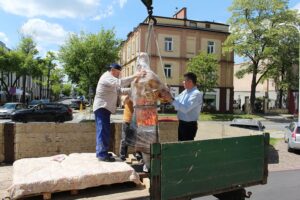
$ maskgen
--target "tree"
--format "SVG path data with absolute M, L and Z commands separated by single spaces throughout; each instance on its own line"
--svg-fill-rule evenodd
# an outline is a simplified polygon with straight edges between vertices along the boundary
M 71 94 L 72 89 L 72 85 L 68 83 L 64 84 L 63 83 L 62 94 L 65 96 L 70 96 Z
M 109 64 L 118 60 L 118 56 L 120 41 L 115 38 L 115 34 L 113 30 L 107 30 L 101 29 L 100 33 L 94 34 L 89 34 L 82 32 L 78 35 L 70 35 L 66 42 L 60 49 L 59 54 L 59 58 L 64 68 L 66 73 L 71 81 L 77 85 L 81 90 L 85 91 L 85 95 L 87 95 L 90 87 L 94 92 L 99 78 Z
M 12 95 L 9 90 L 11 86 L 12 87 L 15 87 L 19 76 L 17 76 L 16 80 L 12 83 L 10 82 L 9 84 L 6 80 L 10 79 L 9 78 L 9 74 L 17 71 L 22 62 L 22 58 L 20 54 L 15 51 L 10 51 L 7 49 L 2 48 L 4 47 L 0 47 L 0 65 L 1 75 L 0 79 L 2 88 L 6 93 L 6 100 L 7 98 L 10 102 L 12 99 Z
M 272 57 L 267 65 L 270 69 L 266 74 L 266 78 L 270 78 L 274 79 L 275 84 L 275 88 L 277 92 L 277 107 L 282 108 L 283 98 L 287 93 L 288 89 L 298 89 L 298 69 L 296 73 L 294 66 L 298 64 L 299 46 L 299 34 L 297 30 L 293 27 L 285 25 L 278 27 L 277 32 L 274 32 L 274 38 L 276 38 L 274 48 L 271 49 L 272 53 Z
M 239 77 L 243 77 L 244 74 L 248 73 L 252 74 L 250 102 L 251 112 L 254 112 L 254 108 L 256 88 L 257 84 L 262 80 L 270 69 L 268 64 L 264 63 L 269 61 L 272 57 L 271 53 L 272 53 L 271 49 L 275 43 L 274 41 L 273 34 L 276 31 L 278 24 L 285 23 L 296 23 L 297 15 L 296 11 L 288 10 L 288 5 L 286 0 L 234 0 L 232 6 L 228 9 L 233 13 L 229 21 L 231 30 L 231 34 L 227 39 L 224 45 L 225 51 L 233 51 L 239 56 L 247 58 L 250 64 L 244 67 L 247 67 L 238 73 Z
M 49 79 L 47 81 L 47 85 L 49 82 L 50 87 L 49 90 L 50 90 L 52 95 L 53 95 L 55 99 L 58 99 L 60 94 L 62 93 L 65 85 L 63 84 L 65 73 L 64 75 L 64 70 L 62 69 L 57 68 L 53 68 L 51 71 Z M 50 99 L 50 96 L 49 97 Z
M 188 68 L 187 71 L 195 73 L 197 76 L 197 81 L 200 85 L 201 89 L 203 92 L 203 99 L 204 97 L 206 92 L 210 91 L 217 86 L 218 74 L 218 65 L 219 67 L 218 61 L 215 55 L 213 54 L 208 54 L 204 52 L 201 52 L 200 54 L 192 58 L 187 64 Z
M 50 98 L 50 77 L 52 73 L 53 70 L 55 69 L 56 65 L 53 61 L 57 58 L 56 57 L 53 52 L 49 51 L 48 51 L 45 59 L 46 69 L 47 85 L 47 95 L 46 95 L 49 100 Z
M 21 56 L 22 60 L 22 61 L 18 67 L 17 65 L 18 68 L 16 72 L 16 76 L 17 76 L 16 80 L 20 78 L 22 75 L 22 88 L 23 86 L 22 102 L 25 103 L 26 85 L 26 80 L 27 76 L 37 77 L 38 76 L 42 73 L 41 69 L 39 67 L 39 63 L 38 63 L 36 58 L 35 57 L 38 53 L 38 51 L 36 47 L 36 44 L 31 37 L 28 37 L 22 36 L 20 43 L 16 51 Z

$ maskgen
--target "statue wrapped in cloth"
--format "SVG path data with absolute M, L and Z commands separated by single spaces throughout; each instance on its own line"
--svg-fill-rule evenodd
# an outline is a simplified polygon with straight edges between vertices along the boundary
M 158 142 L 158 125 L 157 102 L 159 101 L 163 102 L 165 101 L 163 97 L 169 94 L 169 89 L 159 78 L 151 69 L 149 65 L 149 58 L 147 53 L 141 52 L 137 59 L 137 64 L 136 71 L 145 70 L 147 74 L 143 77 L 138 79 L 132 83 L 131 88 L 131 94 L 134 106 L 133 125 L 135 125 L 136 133 L 136 138 L 135 145 L 136 149 L 142 152 L 145 165 L 144 169 L 149 168 L 150 162 L 150 144 Z

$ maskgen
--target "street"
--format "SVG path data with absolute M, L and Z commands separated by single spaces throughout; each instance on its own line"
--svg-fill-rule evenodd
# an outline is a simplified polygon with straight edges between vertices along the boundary
M 300 193 L 299 188 L 300 190 L 300 170 L 293 170 L 289 171 L 269 172 L 268 183 L 265 185 L 259 185 L 247 188 L 246 187 L 246 191 L 251 191 L 252 193 L 250 200 L 299 200 Z M 196 198 L 193 200 L 216 200 L 218 199 L 212 196 L 209 196 L 205 197 Z

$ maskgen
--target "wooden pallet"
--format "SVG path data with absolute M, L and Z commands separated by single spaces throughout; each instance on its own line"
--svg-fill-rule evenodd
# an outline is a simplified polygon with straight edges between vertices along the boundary
M 135 199 L 141 197 L 145 197 L 149 195 L 149 192 L 150 182 L 149 178 L 142 178 L 141 185 L 136 185 L 135 183 L 131 182 L 121 183 L 110 185 L 111 186 L 106 185 L 83 189 L 77 190 L 64 191 L 48 192 L 36 194 L 34 194 L 22 197 L 21 199 L 28 199 L 35 198 L 41 196 L 43 200 L 50 200 L 52 199 L 54 195 L 59 195 L 61 199 L 62 197 L 66 198 L 70 198 L 70 196 L 75 196 L 77 195 L 76 199 L 79 198 L 85 199 L 86 197 L 90 195 L 90 191 L 92 190 L 92 192 L 96 193 L 100 191 L 101 194 L 96 194 L 95 197 L 100 197 L 98 198 L 102 200 L 111 199 Z M 10 200 L 10 198 L 6 197 L 6 198 L 1 200 Z M 116 197 L 116 195 L 118 192 L 120 196 Z M 124 192 L 124 187 L 128 189 Z M 107 189 L 105 188 L 109 188 L 108 191 L 104 191 Z M 60 193 L 62 194 L 57 194 Z

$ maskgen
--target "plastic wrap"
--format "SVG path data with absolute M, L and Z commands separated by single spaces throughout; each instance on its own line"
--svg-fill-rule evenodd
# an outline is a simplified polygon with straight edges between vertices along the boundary
M 137 59 L 137 71 L 145 70 L 147 74 L 143 77 L 138 79 L 132 83 L 131 88 L 132 89 L 131 98 L 133 100 L 134 108 L 134 113 L 132 127 L 136 134 L 136 139 L 134 140 L 134 144 L 136 148 L 143 152 L 150 153 L 150 144 L 157 141 L 157 136 L 158 132 L 157 127 L 158 120 L 157 109 L 157 101 L 163 101 L 162 95 L 169 92 L 168 88 L 165 84 L 161 82 L 158 76 L 150 69 L 149 62 L 149 58 L 147 53 L 141 52 Z

